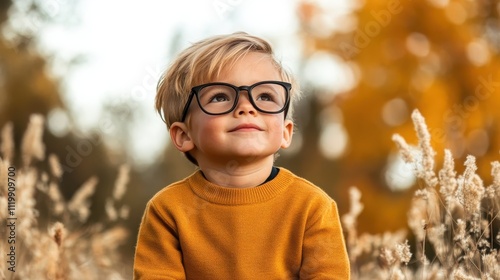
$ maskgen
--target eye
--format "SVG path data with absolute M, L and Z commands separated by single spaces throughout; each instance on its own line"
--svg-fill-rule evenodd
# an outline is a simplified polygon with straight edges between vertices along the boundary
M 266 93 L 263 93 L 259 94 L 256 100 L 259 101 L 274 101 L 273 98 L 272 94 Z
M 218 93 L 211 97 L 211 98 L 209 102 L 212 103 L 222 102 L 229 101 L 230 99 L 226 94 L 222 93 Z
M 199 93 L 199 97 L 202 105 L 206 105 L 213 104 L 211 105 L 220 104 L 226 104 L 231 102 L 235 99 L 234 89 L 225 85 L 210 85 L 203 88 Z

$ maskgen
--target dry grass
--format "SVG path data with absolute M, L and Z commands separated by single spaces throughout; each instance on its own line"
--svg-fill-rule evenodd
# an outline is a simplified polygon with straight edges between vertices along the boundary
M 476 173 L 477 169 L 473 155 L 466 158 L 464 174 L 456 174 L 452 153 L 446 149 L 443 168 L 436 173 L 434 159 L 436 154 L 430 144 L 430 136 L 423 117 L 416 109 L 412 117 L 419 141 L 418 147 L 411 147 L 400 135 L 394 135 L 393 139 L 397 145 L 406 163 L 413 167 L 417 178 L 423 187 L 416 191 L 412 203 L 408 216 L 408 224 L 415 239 L 415 244 L 411 249 L 408 243 L 406 232 L 388 233 L 381 235 L 364 234 L 359 237 L 356 232 L 356 219 L 363 207 L 360 201 L 361 195 L 355 187 L 351 191 L 351 210 L 342 219 L 347 235 L 347 241 L 354 279 L 500 279 L 500 255 L 498 251 L 500 236 L 498 229 L 500 202 L 500 163 L 496 161 L 492 163 L 492 185 L 484 186 L 483 181 Z
M 56 155 L 49 155 L 48 160 L 50 171 L 34 168 L 34 161 L 45 161 L 45 149 L 42 139 L 44 118 L 33 114 L 22 141 L 21 148 L 22 166 L 14 166 L 14 142 L 12 138 L 12 125 L 8 124 L 2 129 L 0 151 L 0 219 L 5 222 L 8 217 L 8 167 L 16 167 L 15 212 L 15 244 L 8 244 L 7 240 L 10 233 L 3 226 L 1 230 L 0 251 L 0 279 L 124 279 L 123 267 L 117 248 L 127 240 L 128 231 L 120 225 L 120 219 L 127 219 L 128 209 L 124 207 L 116 209 L 115 205 L 124 195 L 128 181 L 128 166 L 121 167 L 116 183 L 113 197 L 109 199 L 105 209 L 108 215 L 102 222 L 89 227 L 84 225 L 90 214 L 90 201 L 99 180 L 95 177 L 90 177 L 68 201 L 62 196 L 59 186 L 62 170 Z M 46 228 L 39 225 L 36 195 L 50 201 L 50 221 L 54 221 Z M 7 253 L 11 245 L 16 246 L 16 263 L 15 272 L 10 272 Z M 114 226 L 106 226 L 111 222 Z
M 435 153 L 430 144 L 430 136 L 423 118 L 417 110 L 412 115 L 419 142 L 416 147 L 409 145 L 399 134 L 393 137 L 406 163 L 412 165 L 419 181 L 423 187 L 416 191 L 408 216 L 408 224 L 415 242 L 410 247 L 408 231 L 402 230 L 397 232 L 374 235 L 365 233 L 358 236 L 356 229 L 356 219 L 363 209 L 360 192 L 355 187 L 350 190 L 351 210 L 341 218 L 345 229 L 353 279 L 500 279 L 500 233 L 498 229 L 500 210 L 500 162 L 492 162 L 492 183 L 486 187 L 476 172 L 475 158 L 468 155 L 463 174 L 456 174 L 452 153 L 446 149 L 443 166 L 439 171 L 435 170 Z M 117 249 L 127 238 L 128 232 L 121 226 L 106 227 L 107 223 L 117 224 L 128 216 L 128 207 L 115 208 L 126 191 L 129 169 L 126 165 L 121 167 L 112 194 L 105 206 L 107 217 L 102 223 L 86 228 L 82 226 L 90 216 L 89 203 L 99 179 L 93 176 L 87 180 L 68 202 L 61 194 L 59 183 L 62 173 L 57 156 L 49 155 L 48 160 L 50 171 L 40 170 L 33 166 L 33 162 L 45 160 L 45 149 L 42 141 L 43 117 L 33 116 L 24 137 L 21 147 L 22 166 L 16 168 L 16 273 L 8 271 L 8 248 L 6 227 L 1 227 L 0 253 L 0 279 L 125 279 Z M 12 125 L 8 124 L 2 129 L 0 151 L 0 219 L 6 222 L 8 205 L 7 172 L 14 159 L 14 143 L 12 139 Z M 54 222 L 46 229 L 37 224 L 36 194 L 43 194 L 51 203 L 51 218 Z

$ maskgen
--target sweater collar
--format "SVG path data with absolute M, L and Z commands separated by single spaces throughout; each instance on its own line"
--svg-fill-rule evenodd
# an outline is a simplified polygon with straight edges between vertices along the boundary
M 233 188 L 223 187 L 210 182 L 204 177 L 201 171 L 197 171 L 189 177 L 187 181 L 194 193 L 203 199 L 216 204 L 233 205 L 249 204 L 258 203 L 269 200 L 273 198 L 285 190 L 291 183 L 293 179 L 293 174 L 289 171 L 281 167 L 279 172 L 275 178 L 259 186 L 247 188 Z

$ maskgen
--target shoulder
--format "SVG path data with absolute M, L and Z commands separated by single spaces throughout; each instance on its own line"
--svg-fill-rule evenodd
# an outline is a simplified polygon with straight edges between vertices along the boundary
M 287 205 L 295 209 L 300 209 L 302 214 L 308 216 L 309 222 L 314 221 L 323 216 L 338 216 L 338 211 L 336 202 L 321 188 L 308 180 L 298 176 L 286 169 L 281 168 L 280 174 L 283 170 L 283 175 L 291 177 L 290 178 L 291 183 L 287 189 L 284 199 L 287 201 Z
M 321 188 L 306 179 L 300 177 L 285 169 L 281 168 L 280 172 L 284 170 L 284 175 L 291 177 L 291 183 L 287 190 L 286 195 L 287 207 L 300 211 L 296 215 L 301 215 L 306 218 L 305 227 L 307 230 L 319 221 L 322 222 L 328 221 L 328 223 L 338 223 L 338 211 L 336 202 Z
M 189 180 L 195 173 L 181 180 L 166 186 L 160 190 L 150 199 L 149 203 L 156 206 L 162 205 L 166 203 L 166 202 L 173 203 L 184 200 L 192 194 L 192 192 L 188 182 Z
M 299 176 L 284 168 L 280 167 L 281 172 L 282 172 L 287 176 L 291 177 L 291 186 L 290 191 L 294 192 L 295 195 L 304 197 L 323 203 L 328 204 L 335 203 L 333 199 L 320 187 L 316 185 L 308 180 Z

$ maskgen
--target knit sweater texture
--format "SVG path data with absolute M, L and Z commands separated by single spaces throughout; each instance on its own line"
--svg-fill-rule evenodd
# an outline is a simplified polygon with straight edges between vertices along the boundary
M 207 181 L 200 171 L 159 191 L 148 203 L 140 227 L 134 261 L 134 279 L 269 279 L 350 279 L 349 262 L 336 204 L 323 190 L 304 179 L 281 167 L 278 175 L 270 181 L 256 187 L 242 189 L 222 187 Z

